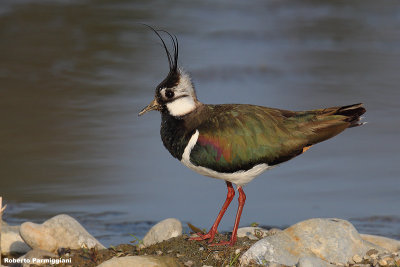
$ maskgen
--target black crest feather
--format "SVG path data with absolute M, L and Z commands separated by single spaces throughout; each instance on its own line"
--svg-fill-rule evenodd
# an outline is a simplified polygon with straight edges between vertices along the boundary
M 164 30 L 157 30 L 152 27 L 152 26 L 146 24 L 142 24 L 144 25 L 151 29 L 157 36 L 161 41 L 167 55 L 167 57 L 169 64 L 170 73 L 176 73 L 178 69 L 179 44 L 176 36 Z M 159 32 L 165 33 L 166 34 L 170 37 L 173 47 L 173 57 L 171 54 L 164 40 L 160 34 Z

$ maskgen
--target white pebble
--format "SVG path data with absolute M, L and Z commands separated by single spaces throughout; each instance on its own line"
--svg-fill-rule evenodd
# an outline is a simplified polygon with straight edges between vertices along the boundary
M 380 259 L 378 263 L 380 264 L 378 265 L 385 266 L 387 265 L 387 261 L 385 259 L 381 259 L 381 261 Z
M 352 258 L 355 263 L 361 263 L 362 262 L 362 258 L 358 255 L 357 254 L 352 257 L 354 258 Z
M 190 260 L 184 263 L 184 265 L 188 267 L 192 267 L 194 265 L 193 261 Z

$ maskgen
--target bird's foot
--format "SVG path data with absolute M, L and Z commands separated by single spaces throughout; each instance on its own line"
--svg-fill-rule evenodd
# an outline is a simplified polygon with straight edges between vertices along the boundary
M 204 240 L 209 239 L 209 243 L 213 241 L 215 236 L 216 232 L 211 231 L 206 234 L 198 233 L 196 233 L 197 237 L 190 237 L 189 240 L 201 241 Z
M 223 241 L 215 243 L 211 243 L 214 239 L 216 232 L 212 233 L 214 232 L 211 231 L 206 234 L 198 233 L 195 234 L 199 236 L 194 237 L 190 237 L 189 240 L 201 241 L 204 240 L 208 239 L 209 246 L 232 246 L 236 243 L 236 239 L 232 237 L 230 241 Z

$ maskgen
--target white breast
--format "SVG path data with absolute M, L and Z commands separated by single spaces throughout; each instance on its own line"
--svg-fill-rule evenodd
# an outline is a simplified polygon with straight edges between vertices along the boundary
M 238 186 L 242 186 L 246 184 L 265 171 L 272 168 L 272 166 L 268 166 L 266 163 L 256 165 L 252 168 L 248 170 L 242 170 L 232 173 L 223 173 L 212 170 L 205 167 L 197 166 L 191 163 L 190 158 L 190 154 L 193 148 L 197 142 L 199 135 L 199 131 L 197 129 L 190 139 L 190 140 L 183 153 L 181 161 L 184 165 L 200 174 L 210 177 L 214 178 L 221 179 L 234 183 Z

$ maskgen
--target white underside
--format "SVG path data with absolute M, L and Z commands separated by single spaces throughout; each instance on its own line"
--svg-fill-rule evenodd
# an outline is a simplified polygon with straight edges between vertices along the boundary
M 199 130 L 195 130 L 197 131 L 191 136 L 190 140 L 183 153 L 181 162 L 186 166 L 191 169 L 202 175 L 214 178 L 221 179 L 234 183 L 238 186 L 242 186 L 252 181 L 255 177 L 259 175 L 265 171 L 273 167 L 266 164 L 262 164 L 256 165 L 252 168 L 248 170 L 242 170 L 232 173 L 223 173 L 219 172 L 203 167 L 192 164 L 190 160 L 190 154 L 193 148 L 197 142 L 199 134 Z

